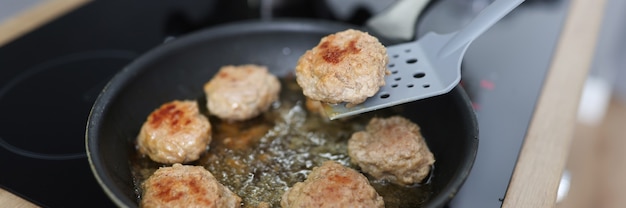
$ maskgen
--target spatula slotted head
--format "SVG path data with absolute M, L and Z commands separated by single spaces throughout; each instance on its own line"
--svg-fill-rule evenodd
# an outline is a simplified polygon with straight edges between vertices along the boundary
M 326 113 L 331 120 L 375 110 L 430 97 L 440 95 L 448 92 L 454 88 L 460 80 L 460 62 L 466 47 L 443 59 L 436 58 L 436 54 L 453 34 L 440 35 L 433 33 L 429 33 L 418 41 L 391 46 L 386 48 L 389 56 L 389 63 L 387 67 L 390 72 L 385 78 L 385 85 L 373 96 L 367 99 L 366 101 L 355 106 L 348 107 L 344 104 L 328 105 L 325 109 Z
M 453 89 L 461 79 L 460 66 L 463 56 L 470 43 L 525 0 L 496 0 L 484 9 L 462 29 L 456 32 L 442 35 L 430 32 L 415 42 L 387 47 L 387 51 L 390 57 L 390 62 L 388 68 L 392 74 L 386 77 L 386 84 L 374 96 L 369 98 L 363 103 L 348 108 L 343 104 L 333 105 L 326 108 L 326 113 L 330 119 L 334 119 L 357 114 L 430 97 L 446 93 Z

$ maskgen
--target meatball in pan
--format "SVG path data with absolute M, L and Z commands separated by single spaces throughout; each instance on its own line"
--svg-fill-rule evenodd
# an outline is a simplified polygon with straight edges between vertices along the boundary
M 211 125 L 207 117 L 201 114 L 196 101 L 186 100 L 176 100 L 164 104 L 150 114 L 142 126 L 137 139 L 137 147 L 140 153 L 148 156 L 154 161 L 165 164 L 184 163 L 190 162 L 196 160 L 206 151 L 211 140 Z
M 170 167 L 161 167 L 142 184 L 143 193 L 140 204 L 143 208 L 160 207 L 198 207 L 221 208 L 228 208 L 241 207 L 241 198 L 219 182 L 209 171 L 200 166 L 182 165 L 177 163 Z
M 209 113 L 225 120 L 234 121 L 239 121 L 252 118 L 268 110 L 272 103 L 278 100 L 281 87 L 278 78 L 269 72 L 265 66 L 261 66 L 249 64 L 236 66 L 233 65 L 223 66 L 215 76 L 210 81 L 205 84 L 204 89 L 207 99 L 207 106 Z
M 313 208 L 336 207 L 351 207 L 358 208 L 385 207 L 383 199 L 370 184 L 368 180 L 365 176 L 353 169 L 344 166 L 334 161 L 326 161 L 320 167 L 315 167 L 304 182 L 298 182 L 282 196 L 281 205 L 284 208 Z
M 400 116 L 394 116 L 387 118 L 373 118 L 368 124 L 365 131 L 355 132 L 348 141 L 348 152 L 352 162 L 357 164 L 363 171 L 378 179 L 389 181 L 396 184 L 405 185 L 410 185 L 419 183 L 429 175 L 431 167 L 435 161 L 434 157 L 421 134 L 419 126 L 407 119 Z

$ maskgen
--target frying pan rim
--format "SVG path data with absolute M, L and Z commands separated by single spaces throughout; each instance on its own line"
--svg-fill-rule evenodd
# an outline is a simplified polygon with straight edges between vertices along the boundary
M 210 39 L 236 34 L 275 31 L 287 32 L 291 31 L 298 32 L 312 32 L 327 31 L 331 33 L 349 28 L 364 29 L 359 26 L 323 20 L 315 20 L 299 18 L 283 18 L 270 21 L 252 20 L 247 20 L 222 24 L 196 31 L 182 36 L 166 43 L 158 45 L 142 54 L 122 69 L 110 80 L 97 97 L 88 116 L 85 137 L 86 150 L 89 163 L 92 172 L 102 189 L 117 206 L 123 207 L 136 206 L 136 201 L 130 200 L 121 193 L 126 192 L 118 187 L 109 185 L 115 183 L 111 174 L 100 156 L 100 150 L 97 145 L 103 118 L 109 107 L 109 102 L 117 97 L 122 89 L 141 72 L 146 71 L 146 66 L 161 57 L 181 47 L 187 47 L 191 44 Z M 457 172 L 453 173 L 453 179 L 445 186 L 441 190 L 439 194 L 430 199 L 426 207 L 442 207 L 454 197 L 467 178 L 473 166 L 478 148 L 478 124 L 468 96 L 461 86 L 456 86 L 451 93 L 458 93 L 462 102 L 467 110 L 463 111 L 469 114 L 474 139 L 470 142 L 471 148 L 465 155 L 466 161 L 462 161 L 462 165 Z
M 127 207 L 136 203 L 136 202 L 117 195 L 124 192 L 117 187 L 106 184 L 115 184 L 105 166 L 100 155 L 100 150 L 97 146 L 99 135 L 101 120 L 108 108 L 109 101 L 118 96 L 120 91 L 136 76 L 147 67 L 143 67 L 152 62 L 158 58 L 169 53 L 179 47 L 185 47 L 196 42 L 213 38 L 256 31 L 269 31 L 273 30 L 290 31 L 299 31 L 339 30 L 351 26 L 330 21 L 292 18 L 287 18 L 283 19 L 270 21 L 247 20 L 238 22 L 221 24 L 184 35 L 168 42 L 156 46 L 142 54 L 113 76 L 99 94 L 92 106 L 87 121 L 87 126 L 85 134 L 85 143 L 87 156 L 92 173 L 103 190 L 115 204 L 121 207 Z
M 471 103 L 469 96 L 461 85 L 456 85 L 450 93 L 458 93 L 460 97 L 454 99 L 461 99 L 465 105 L 463 107 L 468 110 L 462 112 L 469 114 L 471 126 L 475 127 L 471 129 L 473 137 L 470 144 L 472 149 L 465 154 L 466 161 L 463 161 L 461 166 L 458 171 L 453 174 L 453 180 L 444 187 L 440 193 L 440 194 L 428 201 L 435 203 L 430 203 L 426 206 L 427 208 L 436 207 L 442 207 L 452 199 L 458 192 L 467 179 L 474 165 L 476 157 L 478 153 L 479 143 L 479 127 L 475 112 Z M 444 96 L 445 94 L 438 96 Z M 443 191 L 447 189 L 449 191 Z M 443 194 L 444 192 L 448 193 Z

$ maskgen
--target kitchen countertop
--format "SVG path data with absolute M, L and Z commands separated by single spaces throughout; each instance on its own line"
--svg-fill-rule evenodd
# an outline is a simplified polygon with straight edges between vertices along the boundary
M 581 0 L 571 0 L 569 7 L 569 12 L 565 21 L 546 77 L 520 153 L 503 202 L 503 207 L 554 207 L 558 188 L 561 175 L 565 166 L 571 140 L 576 121 L 576 113 L 584 82 L 591 65 L 605 2 L 604 0 L 591 1 Z M 87 0 L 46 0 L 27 10 L 9 18 L 0 24 L 0 46 L 89 1 Z M 0 204 L 16 207 L 37 207 L 31 203 L 0 188 Z
M 605 1 L 596 1 L 574 0 L 570 3 L 569 13 L 565 22 L 540 96 L 538 101 L 504 201 L 503 207 L 554 207 L 561 176 L 564 169 L 573 135 L 581 92 L 591 64 L 604 10 Z

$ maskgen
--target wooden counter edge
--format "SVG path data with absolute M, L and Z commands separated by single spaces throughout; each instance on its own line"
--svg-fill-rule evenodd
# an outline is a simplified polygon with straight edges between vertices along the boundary
M 27 33 L 56 18 L 90 1 L 91 0 L 45 0 L 30 8 L 0 23 L 0 47 Z
M 578 105 L 584 83 L 591 65 L 604 11 L 605 0 L 571 0 L 567 16 L 563 26 L 545 82 L 531 121 L 503 203 L 503 207 L 531 207 L 535 208 L 548 207 L 554 207 L 556 203 L 557 192 L 561 176 L 565 167 L 576 120 Z
M 10 192 L 0 188 L 0 204 L 4 207 L 25 208 L 29 208 L 38 207 L 38 206 Z

